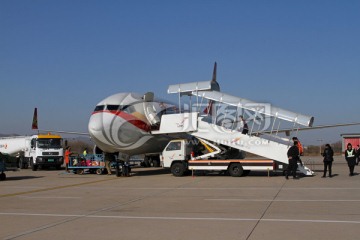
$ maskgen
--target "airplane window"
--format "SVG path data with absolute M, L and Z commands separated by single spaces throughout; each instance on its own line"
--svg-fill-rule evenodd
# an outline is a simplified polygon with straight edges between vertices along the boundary
M 103 105 L 99 105 L 95 107 L 94 112 L 99 111 L 100 111 L 104 110 L 105 106 Z
M 107 110 L 112 111 L 118 111 L 120 107 L 119 105 L 107 105 Z

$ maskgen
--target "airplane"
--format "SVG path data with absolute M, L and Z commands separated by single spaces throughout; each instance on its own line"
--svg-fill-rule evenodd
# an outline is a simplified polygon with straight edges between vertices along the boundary
M 145 157 L 146 164 L 149 165 L 148 161 L 152 162 L 153 166 L 159 166 L 160 162 L 159 155 L 170 141 L 175 138 L 192 138 L 187 133 L 160 134 L 154 134 L 159 128 L 163 114 L 169 114 L 181 112 L 181 106 L 154 97 L 154 93 L 150 92 L 143 94 L 128 92 L 123 92 L 112 95 L 104 99 L 97 104 L 89 119 L 88 128 L 88 133 L 67 132 L 63 131 L 43 130 L 61 133 L 80 134 L 89 134 L 96 146 L 96 153 L 121 153 L 130 156 L 143 154 Z M 277 129 L 277 133 L 286 133 L 287 137 L 292 132 L 296 132 L 304 130 L 317 129 L 344 126 L 359 125 L 360 123 L 350 123 L 329 125 L 317 126 L 312 126 L 313 117 L 307 127 L 299 128 Z M 210 82 L 212 90 L 219 91 L 220 87 L 216 79 L 216 73 L 217 65 L 215 61 L 212 79 Z M 209 114 L 209 110 L 214 107 L 214 101 L 210 100 L 202 113 Z M 228 150 L 234 152 L 232 148 L 222 147 L 225 152 Z M 265 131 L 261 134 L 268 134 L 270 131 Z M 260 134 L 254 132 L 257 137 Z M 235 155 L 240 153 L 236 151 Z
M 158 99 L 154 97 L 154 93 L 148 92 L 143 95 L 136 93 L 118 93 L 110 96 L 99 102 L 96 106 L 89 120 L 88 129 L 90 135 L 95 144 L 98 152 L 103 152 L 114 153 L 121 152 L 122 154 L 133 155 L 145 154 L 145 161 L 149 160 L 154 166 L 160 166 L 159 154 L 170 141 L 175 138 L 190 138 L 187 134 L 180 133 L 176 134 L 152 134 L 152 131 L 159 129 L 161 118 L 163 114 L 169 114 L 179 112 L 178 106 L 170 102 Z M 216 80 L 216 62 L 214 66 L 213 77 L 211 83 L 218 91 L 220 88 Z

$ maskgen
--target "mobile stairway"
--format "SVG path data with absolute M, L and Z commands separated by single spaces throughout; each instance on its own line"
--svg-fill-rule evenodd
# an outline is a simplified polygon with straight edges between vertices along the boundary
M 211 81 L 195 82 L 182 84 L 170 85 L 168 89 L 169 94 L 179 94 L 179 113 L 162 115 L 159 130 L 151 132 L 154 134 L 170 134 L 186 133 L 200 139 L 203 139 L 220 146 L 225 146 L 273 160 L 275 162 L 288 165 L 287 152 L 291 143 L 291 138 L 297 134 L 297 131 L 300 126 L 312 127 L 314 119 L 313 117 L 274 107 L 269 104 L 259 103 L 220 92 L 219 84 L 213 80 Z M 249 116 L 246 120 L 248 125 L 248 133 L 244 135 L 239 127 L 239 115 L 245 115 Z M 297 170 L 307 176 L 315 174 L 309 168 L 303 165 L 299 164 Z M 181 102 L 181 96 L 188 96 L 189 100 L 187 104 L 182 107 Z M 286 131 L 280 129 L 281 124 L 289 126 Z M 279 136 L 284 132 L 288 133 L 286 137 Z

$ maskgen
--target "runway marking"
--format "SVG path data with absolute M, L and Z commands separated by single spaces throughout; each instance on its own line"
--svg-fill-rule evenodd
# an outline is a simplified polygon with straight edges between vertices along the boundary
M 310 200 L 292 199 L 287 199 L 289 200 L 283 199 L 274 199 L 276 200 L 270 199 L 203 199 L 206 201 L 242 201 L 261 202 L 360 202 L 360 200 L 345 200 L 341 199 L 337 200 L 321 199 L 317 200 Z
M 0 195 L 0 198 L 10 197 L 22 195 L 27 194 L 42 192 L 48 191 L 61 189 L 85 185 L 90 184 L 103 182 L 116 180 L 119 178 L 113 178 L 111 179 L 105 179 L 93 181 L 81 183 L 72 184 L 46 188 L 41 189 L 37 189 L 28 191 L 14 193 L 4 194 Z
M 57 197 L 53 197 L 39 196 L 30 197 L 32 196 L 19 196 L 20 198 L 33 199 L 80 199 L 83 197 L 65 197 L 67 196 L 60 197 L 62 196 Z
M 107 187 L 88 187 L 86 188 L 97 189 L 117 189 L 121 188 L 123 190 L 256 190 L 277 190 L 281 187 L 246 187 L 226 188 L 186 188 L 166 187 L 139 187 L 135 188 L 123 187 L 111 187 L 105 186 Z M 306 188 L 302 187 L 296 188 L 287 188 L 285 187 L 281 189 L 284 190 L 360 190 L 360 188 L 340 188 L 342 187 L 336 188 Z
M 249 218 L 217 218 L 207 217 L 209 218 L 203 217 L 157 217 L 135 216 L 117 216 L 95 215 L 88 215 L 66 214 L 47 214 L 25 213 L 0 213 L 0 215 L 9 216 L 20 216 L 24 217 L 24 216 L 47 217 L 57 217 L 66 218 L 70 217 L 83 218 L 92 218 L 97 219 L 95 218 L 110 219 L 129 219 L 152 220 L 182 220 L 187 221 L 191 220 L 196 221 L 250 221 L 271 222 L 294 222 L 317 223 L 332 223 L 355 224 L 360 224 L 360 221 L 338 220 L 311 219 L 283 219 Z

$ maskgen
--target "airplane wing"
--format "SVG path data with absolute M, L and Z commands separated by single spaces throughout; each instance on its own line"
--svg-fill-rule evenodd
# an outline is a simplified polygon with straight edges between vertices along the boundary
M 88 134 L 90 133 L 85 133 L 70 131 L 63 131 L 53 130 L 49 130 L 37 129 L 38 131 L 43 132 L 59 133 L 66 134 L 81 135 L 91 136 Z
M 279 133 L 284 133 L 288 136 L 289 136 L 291 131 L 296 131 L 296 130 L 300 131 L 309 130 L 323 129 L 326 128 L 341 127 L 345 126 L 360 125 L 360 122 L 355 122 L 357 123 L 343 123 L 339 124 L 323 125 L 316 126 L 310 127 L 306 127 L 295 129 L 281 129 L 277 131 L 276 130 L 270 131 L 263 131 L 260 133 L 258 134 L 262 134 L 264 133 L 266 134 L 278 132 Z

